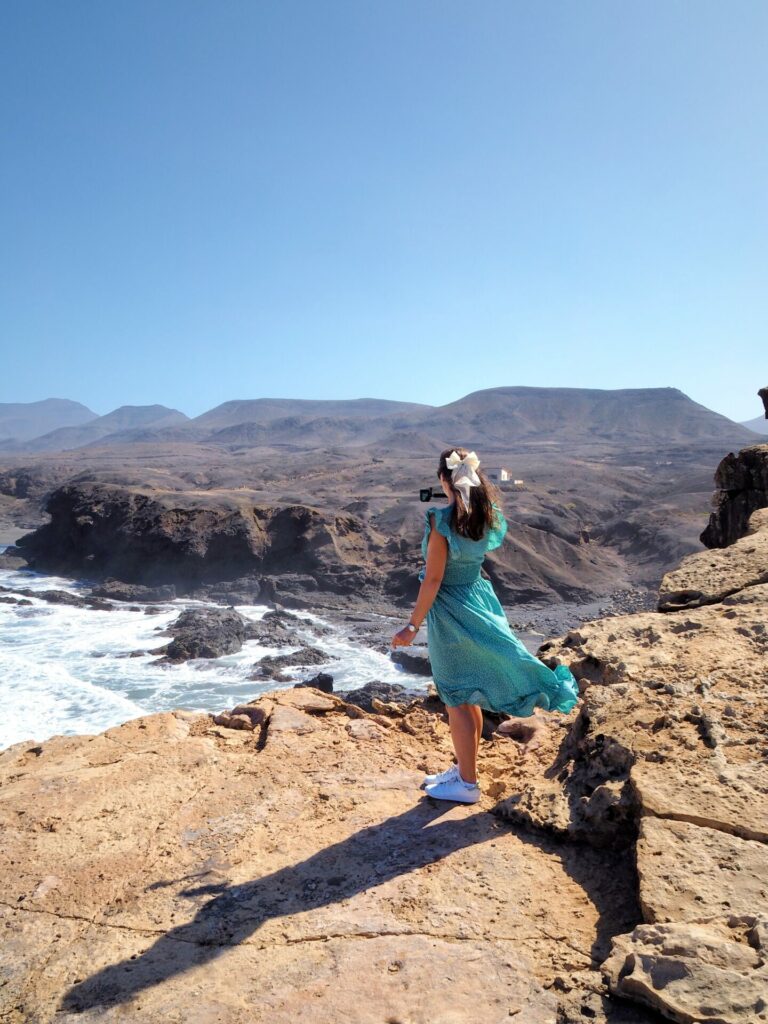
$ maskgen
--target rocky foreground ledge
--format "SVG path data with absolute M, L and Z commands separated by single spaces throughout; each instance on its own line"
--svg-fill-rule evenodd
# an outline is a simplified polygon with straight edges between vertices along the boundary
M 370 711 L 310 688 L 272 692 L 223 718 L 181 711 L 142 717 L 105 733 L 18 744 L 0 754 L 0 917 L 0 1020 L 11 1024 L 73 1020 L 242 1024 L 304 1020 L 354 1024 L 575 1024 L 579 1022 L 753 1024 L 768 1020 L 768 582 L 765 578 L 768 508 L 754 511 L 734 545 L 688 557 L 661 584 L 660 610 L 593 621 L 547 645 L 541 656 L 566 661 L 580 680 L 584 699 L 569 717 L 555 720 L 540 748 L 527 752 L 489 727 L 481 752 L 482 804 L 466 807 L 431 802 L 418 788 L 422 774 L 451 760 L 447 724 L 436 700 L 420 700 L 401 706 L 374 701 Z

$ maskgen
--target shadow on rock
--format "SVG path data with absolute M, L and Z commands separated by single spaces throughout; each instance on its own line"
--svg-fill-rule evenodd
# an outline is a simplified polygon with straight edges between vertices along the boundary
M 367 828 L 299 862 L 252 881 L 236 885 L 212 884 L 181 890 L 184 897 L 212 896 L 191 921 L 168 931 L 138 956 L 107 966 L 71 988 L 62 999 L 60 1009 L 75 1012 L 127 1002 L 139 992 L 220 956 L 229 948 L 246 941 L 268 921 L 336 903 L 443 858 L 460 849 L 498 838 L 500 823 L 486 812 L 473 813 L 462 819 L 433 824 L 448 809 L 426 798 L 404 813 Z

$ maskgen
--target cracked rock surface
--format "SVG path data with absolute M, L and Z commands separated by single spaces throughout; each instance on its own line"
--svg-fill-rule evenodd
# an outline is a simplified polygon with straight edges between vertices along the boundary
M 667 1020 L 704 1024 L 755 1024 L 768 1020 L 768 979 L 765 956 L 768 921 L 768 585 L 766 581 L 768 516 L 765 508 L 751 513 L 745 536 L 728 548 L 686 556 L 680 569 L 666 576 L 661 593 L 706 594 L 706 602 L 692 600 L 692 606 L 593 621 L 544 646 L 546 655 L 567 662 L 585 690 L 579 713 L 548 771 L 526 783 L 496 807 L 500 816 L 567 838 L 601 846 L 634 849 L 642 923 L 627 934 L 614 937 L 612 953 L 603 968 L 612 992 L 661 1012 Z
M 634 872 L 628 857 L 527 833 L 491 814 L 496 797 L 547 767 L 563 729 L 556 729 L 538 759 L 500 735 L 482 743 L 482 772 L 488 793 L 479 805 L 463 806 L 430 801 L 419 788 L 423 773 L 450 763 L 449 733 L 438 702 L 422 701 L 374 715 L 331 695 L 307 688 L 274 692 L 240 708 L 236 728 L 218 726 L 210 715 L 178 711 L 141 717 L 96 736 L 56 737 L 41 744 L 19 743 L 0 754 L 0 928 L 0 1019 L 6 1022 L 156 1021 L 293 1024 L 298 1019 L 337 1022 L 502 1022 L 610 1021 L 614 1024 L 649 1024 L 656 1015 L 611 999 L 598 969 L 614 934 L 629 931 L 639 920 Z

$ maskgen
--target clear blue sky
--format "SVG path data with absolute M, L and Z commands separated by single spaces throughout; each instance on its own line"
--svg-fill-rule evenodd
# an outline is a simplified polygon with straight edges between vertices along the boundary
M 768 6 L 765 0 L 568 0 L 345 0 L 125 0 L 8 0 L 0 6 L 0 329 L 3 402 L 69 396 L 103 414 L 118 405 L 161 402 L 195 415 L 229 398 L 374 396 L 440 404 L 480 388 L 504 385 L 600 387 L 674 386 L 735 420 L 758 415 L 757 387 L 768 384 Z

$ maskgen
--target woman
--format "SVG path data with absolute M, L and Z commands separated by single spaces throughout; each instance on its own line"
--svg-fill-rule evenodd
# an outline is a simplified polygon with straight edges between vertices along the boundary
M 428 643 L 434 681 L 446 707 L 457 762 L 445 771 L 425 778 L 426 792 L 434 798 L 474 804 L 480 797 L 477 775 L 477 756 L 483 721 L 482 709 L 522 717 L 532 716 L 536 707 L 568 713 L 578 701 L 577 683 L 567 666 L 560 665 L 553 671 L 531 654 L 512 632 L 491 583 L 479 574 L 485 552 L 500 546 L 508 526 L 495 500 L 496 492 L 479 467 L 477 455 L 461 448 L 445 450 L 440 457 L 438 477 L 451 503 L 446 507 L 427 510 L 422 550 L 427 563 L 419 576 L 422 582 L 410 622 L 392 638 L 392 646 L 409 646 L 425 618 L 428 629 Z

